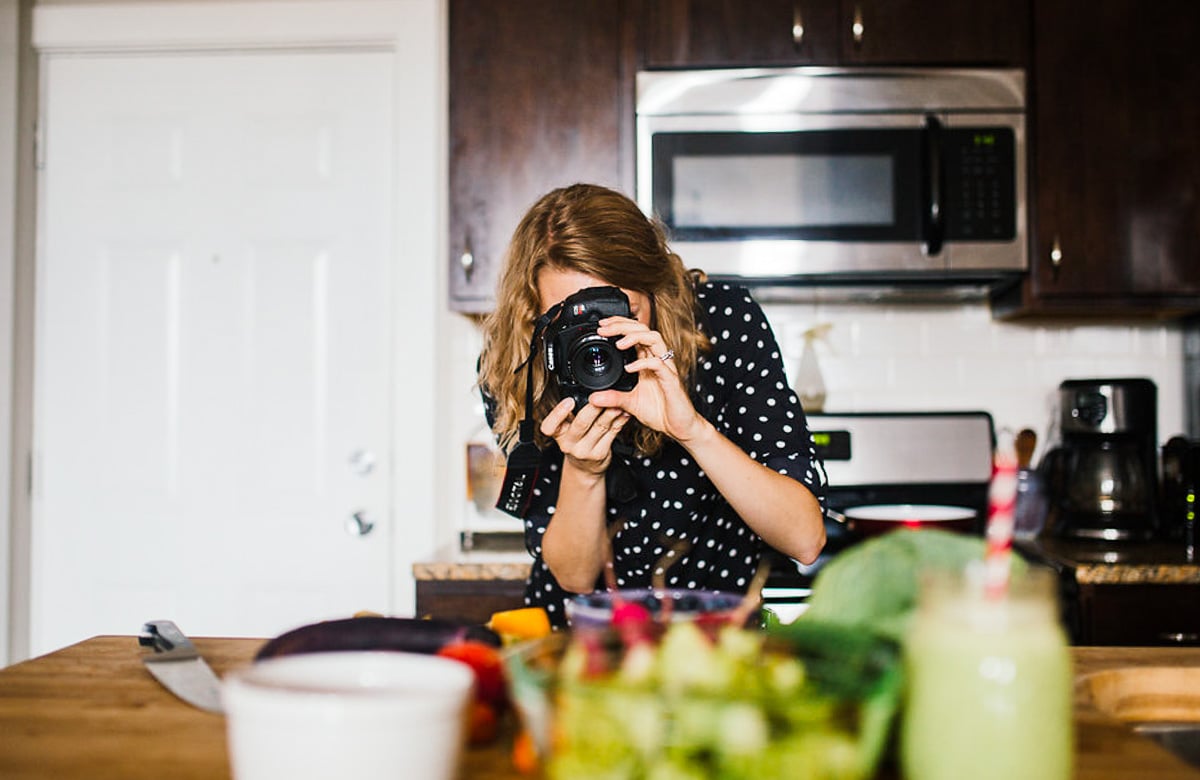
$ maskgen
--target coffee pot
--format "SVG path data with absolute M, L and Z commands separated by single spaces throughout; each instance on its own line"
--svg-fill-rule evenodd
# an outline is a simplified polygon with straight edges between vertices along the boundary
M 1058 389 L 1061 442 L 1047 453 L 1040 466 L 1049 501 L 1046 531 L 1051 536 L 1114 541 L 1145 539 L 1154 536 L 1157 523 L 1158 480 L 1157 475 L 1157 387 L 1147 378 L 1065 380 Z

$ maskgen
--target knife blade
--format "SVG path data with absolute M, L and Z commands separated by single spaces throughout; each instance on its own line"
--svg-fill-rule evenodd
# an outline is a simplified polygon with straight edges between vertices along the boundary
M 197 651 L 192 643 L 171 620 L 155 620 L 145 623 L 139 638 L 140 646 L 153 648 L 153 652 L 144 653 L 142 659 L 147 670 L 170 692 L 193 706 L 206 711 L 221 714 L 223 710 L 219 692 L 220 686 L 219 679 Z

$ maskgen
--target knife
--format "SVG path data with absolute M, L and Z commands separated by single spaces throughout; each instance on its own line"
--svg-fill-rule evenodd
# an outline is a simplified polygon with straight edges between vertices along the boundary
M 192 643 L 171 620 L 156 620 L 145 623 L 138 639 L 140 645 L 153 648 L 153 653 L 143 653 L 142 659 L 147 670 L 168 690 L 191 705 L 208 712 L 223 713 L 219 690 L 219 679 L 199 654 Z

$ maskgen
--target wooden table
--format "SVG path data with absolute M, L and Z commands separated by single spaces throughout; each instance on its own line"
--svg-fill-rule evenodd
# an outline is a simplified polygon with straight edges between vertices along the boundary
M 143 668 L 135 636 L 100 636 L 0 671 L 0 779 L 74 780 L 159 780 L 163 778 L 213 780 L 229 778 L 223 718 L 187 706 L 161 687 Z M 1151 741 L 1139 737 L 1090 708 L 1082 698 L 1077 704 L 1077 748 L 1076 777 L 1082 780 L 1200 780 L 1200 770 L 1189 767 Z M 1074 648 L 1076 671 L 1080 674 L 1118 666 L 1139 665 L 1200 665 L 1200 649 L 1138 648 Z M 465 780 L 515 780 L 522 777 L 510 765 L 512 731 L 510 727 L 491 745 L 466 751 L 460 775 Z M 194 643 L 219 675 L 249 662 L 264 640 L 197 638 Z

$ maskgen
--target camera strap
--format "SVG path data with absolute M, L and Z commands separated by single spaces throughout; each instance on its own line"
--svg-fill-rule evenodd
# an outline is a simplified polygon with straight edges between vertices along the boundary
M 518 442 L 508 455 L 505 474 L 496 508 L 517 518 L 523 518 L 527 512 L 541 461 L 541 452 L 535 443 L 532 412 L 533 402 L 533 362 L 537 353 L 537 347 L 541 333 L 558 315 L 563 306 L 560 302 L 540 316 L 535 323 L 531 339 L 529 355 L 526 360 L 515 369 L 514 373 L 526 368 L 525 417 L 519 424 Z

